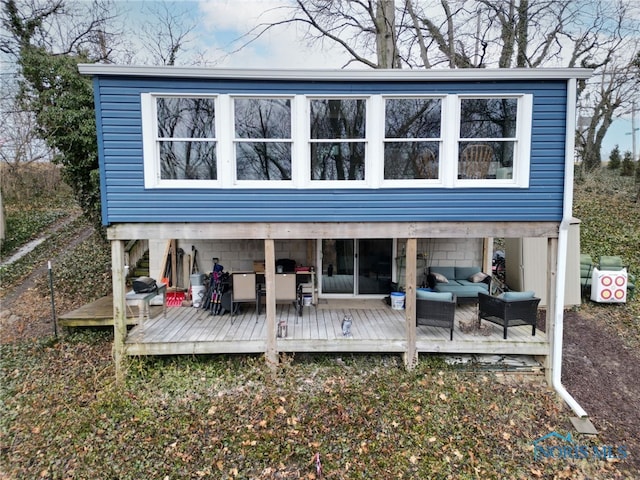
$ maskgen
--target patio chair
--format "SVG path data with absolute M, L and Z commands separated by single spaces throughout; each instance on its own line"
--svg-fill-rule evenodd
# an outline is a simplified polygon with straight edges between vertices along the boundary
M 628 265 L 624 265 L 621 257 L 617 256 L 600 256 L 598 264 L 599 264 L 599 270 L 618 271 L 626 268 L 627 272 L 627 298 L 632 299 L 635 291 L 635 276 L 631 275 L 628 271 L 629 270 Z
M 293 304 L 297 304 L 298 298 L 298 292 L 296 278 L 296 273 L 287 273 L 283 274 L 275 274 L 275 287 L 276 303 L 287 303 L 292 302 Z M 260 314 L 261 308 L 261 298 L 266 296 L 266 290 L 259 288 L 256 298 L 257 304 L 257 313 Z
M 448 328 L 450 331 L 450 340 L 453 340 L 453 334 L 456 304 L 456 295 L 449 292 L 430 292 L 421 290 L 417 290 L 416 295 L 416 325 L 422 325 Z
M 416 179 L 438 179 L 438 162 L 434 153 L 430 149 L 426 149 L 416 156 L 413 159 L 414 170 Z
M 535 335 L 537 316 L 537 309 L 540 299 L 535 297 L 532 291 L 525 292 L 506 292 L 497 297 L 493 297 L 487 294 L 482 293 L 478 293 L 478 325 L 480 325 L 482 319 L 499 325 L 503 327 L 503 339 L 507 339 L 507 329 L 512 326 L 527 325 L 532 325 L 532 335 Z
M 488 177 L 489 168 L 494 156 L 493 148 L 486 144 L 473 144 L 468 146 L 462 151 L 459 162 L 459 178 L 464 179 L 484 179 Z
M 591 256 L 587 254 L 580 254 L 580 274 L 581 296 L 583 298 L 589 298 L 591 293 L 591 286 L 593 269 L 594 265 Z
M 248 303 L 250 302 L 255 304 L 256 300 L 256 273 L 233 273 L 232 276 L 231 301 L 231 311 L 232 315 L 235 315 L 239 312 L 239 303 Z M 233 322 L 233 316 L 232 318 L 232 324 Z

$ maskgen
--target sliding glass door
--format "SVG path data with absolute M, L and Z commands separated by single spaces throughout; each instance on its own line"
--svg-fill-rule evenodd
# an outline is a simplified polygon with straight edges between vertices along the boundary
M 321 294 L 350 296 L 363 295 L 375 295 L 388 294 L 391 289 L 393 239 L 327 239 L 321 241 L 322 268 L 320 279 Z

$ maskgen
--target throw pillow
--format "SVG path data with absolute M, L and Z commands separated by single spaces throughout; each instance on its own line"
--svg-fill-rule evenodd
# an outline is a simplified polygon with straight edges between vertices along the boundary
M 479 283 L 486 279 L 488 275 L 482 272 L 478 272 L 468 277 L 468 280 L 474 283 Z
M 439 273 L 435 272 L 433 272 L 433 276 L 434 275 L 437 282 L 440 283 L 449 283 L 447 278 L 443 275 Z

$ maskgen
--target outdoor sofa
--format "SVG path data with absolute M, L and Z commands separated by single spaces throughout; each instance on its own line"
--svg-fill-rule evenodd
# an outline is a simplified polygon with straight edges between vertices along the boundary
M 484 293 L 488 295 L 491 278 L 490 276 L 482 272 L 480 267 L 436 266 L 431 266 L 429 269 L 429 274 L 434 276 L 436 282 L 433 289 L 438 292 L 448 292 L 455 295 L 459 304 L 464 303 L 476 303 L 478 299 L 478 293 Z

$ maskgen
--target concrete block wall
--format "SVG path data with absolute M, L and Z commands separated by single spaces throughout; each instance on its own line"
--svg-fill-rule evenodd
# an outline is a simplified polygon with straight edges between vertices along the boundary
M 453 238 L 449 239 L 441 238 L 436 239 L 418 239 L 417 246 L 417 252 L 419 257 L 426 258 L 426 262 L 422 261 L 418 261 L 418 268 L 416 274 L 416 281 L 419 286 L 426 282 L 426 275 L 429 266 L 455 266 L 464 267 L 477 266 L 482 269 L 483 251 L 483 238 Z M 398 240 L 398 252 L 402 252 L 406 251 L 405 244 L 405 240 Z M 397 267 L 394 279 L 398 282 L 398 275 L 403 273 Z M 422 263 L 425 267 L 421 268 Z
M 213 266 L 212 258 L 217 257 L 227 272 L 240 271 L 253 271 L 253 261 L 264 260 L 264 240 L 179 240 L 178 247 L 183 249 L 186 254 L 191 254 L 192 244 L 198 251 L 198 262 L 200 271 L 206 273 L 210 272 Z M 426 266 L 482 266 L 483 240 L 480 238 L 454 238 L 452 239 L 418 239 L 418 254 L 422 254 L 427 256 Z M 276 240 L 275 245 L 275 253 L 276 259 L 286 258 L 295 260 L 298 264 L 313 265 L 315 261 L 315 241 L 299 240 Z M 149 240 L 150 275 L 154 278 L 161 278 L 160 272 L 167 241 Z M 402 251 L 406 244 L 403 240 L 398 242 L 398 252 Z M 418 272 L 418 282 L 422 282 L 422 272 Z M 313 245 L 310 252 L 308 241 Z
M 253 261 L 264 261 L 264 240 L 178 240 L 178 248 L 182 248 L 186 254 L 191 254 L 191 247 L 194 246 L 197 250 L 198 265 L 200 272 L 209 273 L 213 267 L 213 258 L 217 257 L 226 272 L 253 271 Z M 288 241 L 276 240 L 275 245 L 275 255 L 277 260 L 285 258 L 294 260 L 299 264 L 307 264 L 307 244 L 305 240 L 294 240 Z M 150 275 L 154 278 L 160 278 L 164 252 L 166 247 L 166 241 L 159 241 L 149 240 Z
M 418 239 L 417 248 L 418 255 L 426 256 L 428 266 L 459 266 L 463 267 L 478 266 L 482 266 L 483 244 L 483 238 L 439 238 L 435 239 Z M 405 251 L 405 241 L 398 241 L 398 252 Z
M 465 267 L 478 266 L 482 267 L 483 242 L 483 238 L 454 238 L 450 239 L 423 239 L 418 241 L 418 253 L 426 252 L 428 259 L 428 265 L 433 266 L 454 266 Z

